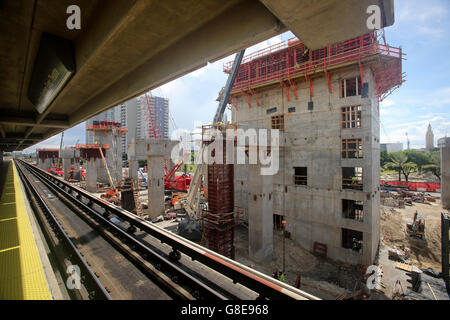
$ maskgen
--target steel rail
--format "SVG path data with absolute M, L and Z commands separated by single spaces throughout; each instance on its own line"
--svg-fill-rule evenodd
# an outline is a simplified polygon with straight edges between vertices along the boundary
M 58 179 L 54 180 L 52 176 L 37 168 L 26 164 L 31 171 L 46 184 L 49 188 L 62 195 L 67 200 L 61 199 L 69 205 L 75 205 L 80 210 L 89 215 L 93 219 L 86 219 L 86 217 L 79 216 L 98 232 L 127 258 L 132 263 L 172 297 L 180 299 L 190 299 L 195 298 L 199 299 L 222 300 L 228 299 L 219 292 L 203 283 L 161 255 L 156 252 L 112 222 L 108 220 L 109 213 L 106 211 L 102 214 L 93 209 L 90 199 L 88 205 L 81 201 L 81 196 L 72 196 L 73 189 L 66 190 L 66 186 L 61 187 L 57 182 L 62 182 Z M 138 252 L 144 260 L 151 260 L 156 267 L 156 269 L 143 262 L 134 252 Z M 169 273 L 170 277 L 163 276 L 162 273 Z M 127 245 L 130 249 L 125 248 L 121 243 Z M 187 294 L 190 290 L 191 294 Z
M 132 227 L 137 228 L 156 238 L 160 241 L 172 247 L 175 252 L 181 252 L 195 260 L 231 279 L 234 283 L 238 283 L 259 294 L 260 299 L 271 299 L 284 300 L 288 299 L 307 300 L 318 300 L 318 298 L 264 274 L 225 257 L 199 245 L 161 228 L 117 206 L 92 195 L 86 191 L 60 179 L 46 172 L 41 169 L 26 163 L 27 166 L 44 175 L 59 187 L 63 187 L 76 193 L 78 198 L 83 197 L 89 201 L 89 206 L 96 205 L 105 210 L 105 214 L 111 214 L 116 216 L 122 220 L 128 222 Z
M 33 197 L 56 235 L 58 239 L 65 247 L 69 253 L 67 258 L 75 265 L 77 265 L 80 269 L 80 280 L 88 293 L 90 299 L 103 300 L 110 300 L 112 299 L 108 292 L 98 279 L 97 277 L 70 238 L 66 233 L 53 212 L 47 205 L 36 189 L 26 176 L 20 166 L 16 166 L 20 177 L 24 183 L 29 196 Z M 36 213 L 37 218 L 43 223 L 42 217 Z

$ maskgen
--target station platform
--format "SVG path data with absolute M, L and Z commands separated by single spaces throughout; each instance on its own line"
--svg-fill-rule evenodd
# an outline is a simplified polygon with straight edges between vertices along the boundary
M 0 162 L 0 277 L 0 300 L 50 300 L 52 298 L 33 233 L 25 202 L 23 191 L 20 184 L 18 173 L 12 160 L 8 162 L 4 161 Z

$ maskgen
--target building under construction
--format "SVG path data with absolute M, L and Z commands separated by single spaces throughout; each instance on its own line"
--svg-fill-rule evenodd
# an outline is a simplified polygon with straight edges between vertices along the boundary
M 286 221 L 285 234 L 312 252 L 318 251 L 330 258 L 348 263 L 370 265 L 374 260 L 380 240 L 379 213 L 380 198 L 379 183 L 380 165 L 379 102 L 403 83 L 402 64 L 402 50 L 385 44 L 384 32 L 376 32 L 310 52 L 297 38 L 269 47 L 246 56 L 241 64 L 231 93 L 232 121 L 235 126 L 245 128 L 280 129 L 280 165 L 278 173 L 273 176 L 263 176 L 251 165 L 236 165 L 234 173 L 234 205 L 246 209 L 249 228 L 249 252 L 251 257 L 261 261 L 268 261 L 272 256 L 273 229 L 283 229 L 282 221 Z M 224 72 L 230 72 L 231 63 L 224 65 Z

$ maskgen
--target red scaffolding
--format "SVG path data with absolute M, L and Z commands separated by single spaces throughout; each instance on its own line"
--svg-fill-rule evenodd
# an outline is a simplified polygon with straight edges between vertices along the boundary
M 310 95 L 314 96 L 313 76 L 320 73 L 324 74 L 328 82 L 330 93 L 332 92 L 331 79 L 331 70 L 358 63 L 362 79 L 364 79 L 363 66 L 369 63 L 374 75 L 377 96 L 381 101 L 404 82 L 404 75 L 402 71 L 402 62 L 403 54 L 401 48 L 392 47 L 386 44 L 384 30 L 365 35 L 323 48 L 311 51 L 295 37 L 285 42 L 279 43 L 263 49 L 244 57 L 233 86 L 232 95 L 246 95 L 249 106 L 251 106 L 251 97 L 258 93 L 253 89 L 271 84 L 280 84 L 287 99 L 291 98 L 289 92 L 293 91 L 293 97 L 298 100 L 298 83 L 303 77 L 308 85 Z M 233 60 L 224 64 L 224 72 L 230 73 Z
M 206 246 L 210 249 L 233 260 L 235 255 L 234 238 L 235 221 L 234 206 L 234 164 L 226 164 L 226 143 L 223 143 L 222 148 L 223 155 L 222 164 L 217 163 L 209 164 L 207 166 L 208 196 L 208 210 L 202 212 L 202 227 L 203 231 L 202 242 L 206 242 Z M 211 126 L 207 125 L 202 127 L 202 144 L 208 145 L 214 140 L 207 135 L 208 130 L 214 128 L 221 131 L 225 138 L 227 126 L 215 125 Z

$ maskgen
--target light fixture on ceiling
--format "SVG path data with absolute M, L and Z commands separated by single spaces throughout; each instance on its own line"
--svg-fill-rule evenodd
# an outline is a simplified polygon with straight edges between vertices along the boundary
M 42 35 L 37 55 L 35 60 L 28 90 L 28 97 L 39 113 L 43 113 L 52 102 L 69 80 L 75 72 L 75 63 L 73 46 L 71 41 L 45 32 Z

